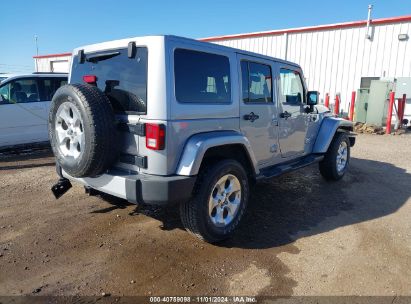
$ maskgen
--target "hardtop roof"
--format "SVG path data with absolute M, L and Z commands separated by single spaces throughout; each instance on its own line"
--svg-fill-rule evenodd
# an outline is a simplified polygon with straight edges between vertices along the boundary
M 89 53 L 119 48 L 127 47 L 128 43 L 134 41 L 138 41 L 144 44 L 145 42 L 163 39 L 166 41 L 168 40 L 177 42 L 188 43 L 198 46 L 205 46 L 208 48 L 218 49 L 245 55 L 264 59 L 279 62 L 297 67 L 301 67 L 297 64 L 289 61 L 252 52 L 234 48 L 213 43 L 201 41 L 195 39 L 172 35 L 150 35 L 148 36 L 141 36 L 133 37 L 122 39 L 103 42 L 95 44 L 86 45 L 81 47 L 75 48 L 73 51 L 73 56 L 76 56 L 80 50 L 84 50 L 85 53 Z

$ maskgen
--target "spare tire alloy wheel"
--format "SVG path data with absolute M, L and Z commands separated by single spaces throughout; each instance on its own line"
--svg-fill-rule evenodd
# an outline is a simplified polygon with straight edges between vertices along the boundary
M 103 173 L 112 166 L 118 156 L 117 132 L 114 113 L 109 100 L 105 94 L 96 87 L 86 84 L 70 84 L 61 87 L 57 90 L 53 97 L 49 114 L 49 135 L 52 148 L 58 164 L 65 172 L 74 177 L 94 177 Z
M 55 124 L 55 128 L 58 146 L 59 149 L 64 157 L 73 157 L 74 159 L 78 159 L 85 147 L 85 138 L 83 126 L 83 121 L 80 113 L 76 107 L 70 102 L 63 102 L 57 109 Z

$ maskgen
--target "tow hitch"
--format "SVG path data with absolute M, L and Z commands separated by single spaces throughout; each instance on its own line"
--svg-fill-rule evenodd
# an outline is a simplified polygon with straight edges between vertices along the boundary
M 68 179 L 66 178 L 60 178 L 57 183 L 52 186 L 51 190 L 56 199 L 58 199 L 69 190 L 72 186 L 72 185 Z

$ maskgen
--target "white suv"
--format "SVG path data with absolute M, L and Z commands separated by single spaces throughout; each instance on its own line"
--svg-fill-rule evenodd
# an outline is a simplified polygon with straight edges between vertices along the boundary
M 67 74 L 43 73 L 34 73 L 11 76 L 1 80 L 0 87 L 0 148 L 25 144 L 44 142 L 48 141 L 47 120 L 50 103 L 55 92 L 59 87 L 67 83 Z

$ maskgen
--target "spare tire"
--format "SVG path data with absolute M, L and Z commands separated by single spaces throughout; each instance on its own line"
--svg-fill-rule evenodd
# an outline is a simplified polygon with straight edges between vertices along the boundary
M 100 175 L 112 165 L 117 158 L 116 130 L 114 113 L 110 102 L 104 93 L 96 87 L 88 84 L 70 84 L 61 87 L 57 90 L 53 97 L 49 114 L 49 119 L 48 124 L 51 146 L 57 162 L 62 167 L 65 172 L 74 177 L 94 177 Z
M 120 89 L 112 89 L 108 92 L 105 92 L 111 103 L 114 109 L 120 112 L 130 111 L 141 112 L 146 112 L 146 105 L 142 98 L 130 92 Z

